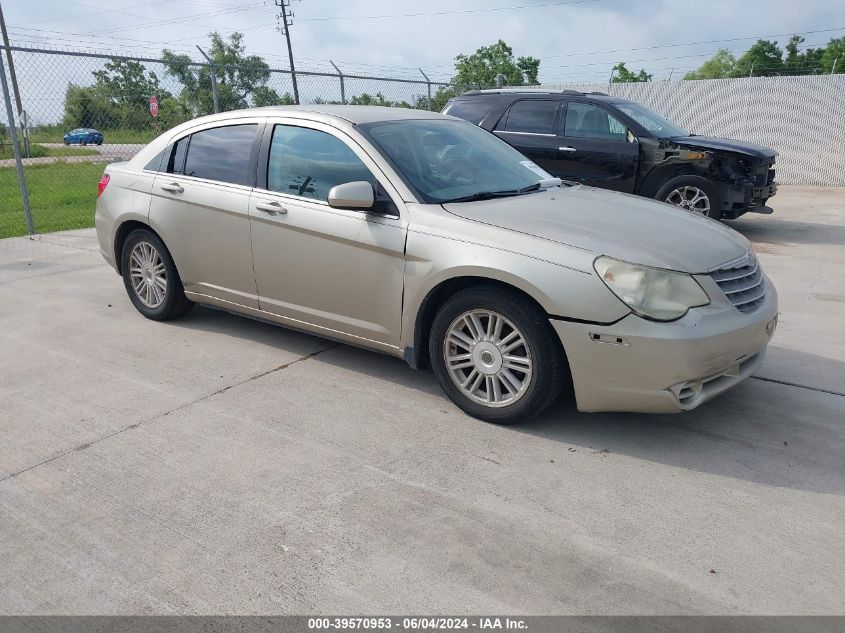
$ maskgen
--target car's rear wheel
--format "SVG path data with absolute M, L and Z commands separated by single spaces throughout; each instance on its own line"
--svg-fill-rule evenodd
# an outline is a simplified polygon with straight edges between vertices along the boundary
M 170 253 L 157 235 L 147 229 L 136 229 L 127 236 L 122 248 L 121 267 L 125 287 L 132 303 L 145 317 L 155 320 L 170 320 L 181 316 L 188 312 L 194 305 L 185 295 L 183 286 Z
M 456 405 L 474 417 L 501 424 L 511 424 L 526 420 L 547 408 L 560 393 L 564 380 L 564 360 L 562 350 L 545 314 L 531 301 L 517 291 L 493 286 L 479 286 L 466 289 L 453 296 L 439 310 L 432 325 L 429 350 L 433 370 L 445 392 Z
M 717 186 L 706 178 L 693 175 L 681 175 L 667 181 L 658 191 L 654 198 L 698 214 L 716 219 L 721 218 L 721 201 Z

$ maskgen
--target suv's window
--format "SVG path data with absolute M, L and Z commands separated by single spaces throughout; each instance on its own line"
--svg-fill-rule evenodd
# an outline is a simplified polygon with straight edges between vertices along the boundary
M 555 134 L 555 117 L 558 105 L 558 101 L 533 99 L 517 101 L 511 105 L 507 113 L 499 122 L 496 129 L 502 131 L 542 134 Z
M 626 140 L 627 127 L 602 108 L 591 104 L 578 102 L 569 102 L 566 113 L 564 134 L 571 137 L 592 138 L 597 138 L 609 140 Z
M 452 101 L 444 111 L 443 113 L 460 118 L 479 125 L 490 109 L 490 103 L 488 99 L 478 98 L 469 98 L 471 99 L 457 100 Z
M 340 184 L 356 181 L 368 181 L 376 185 L 376 179 L 353 151 L 342 141 L 329 133 L 307 128 L 285 125 L 276 125 L 274 129 L 269 154 L 267 181 L 269 190 L 326 201 L 331 188 Z
M 241 185 L 252 185 L 254 181 L 254 172 L 250 158 L 258 124 L 244 124 L 209 129 L 191 134 L 184 166 L 185 175 Z M 185 150 L 181 147 L 187 139 L 182 139 L 177 144 L 174 152 L 173 173 L 180 173 L 178 159 L 179 153 Z

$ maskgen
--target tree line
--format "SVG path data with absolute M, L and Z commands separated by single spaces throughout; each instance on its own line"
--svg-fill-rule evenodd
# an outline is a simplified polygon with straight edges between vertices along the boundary
M 172 93 L 162 85 L 162 78 L 141 62 L 116 58 L 105 63 L 103 68 L 93 72 L 94 84 L 85 86 L 72 84 L 67 87 L 63 125 L 68 128 L 90 127 L 154 132 L 172 127 L 195 117 L 213 112 L 212 79 L 209 66 L 195 64 L 188 56 L 165 49 L 162 53 L 163 76 L 175 80 L 180 89 Z M 507 86 L 537 85 L 540 60 L 529 56 L 515 56 L 511 47 L 501 39 L 493 44 L 481 47 L 471 54 L 460 54 L 455 59 L 455 72 L 448 86 L 439 86 L 429 99 L 427 94 L 416 95 L 411 100 L 389 99 L 382 92 L 355 94 L 347 102 L 354 105 L 374 105 L 441 110 L 449 99 L 469 89 L 495 86 L 500 74 Z M 845 71 L 845 37 L 831 39 L 827 46 L 801 49 L 805 39 L 795 34 L 782 49 L 775 41 L 759 40 L 738 58 L 726 49 L 721 49 L 697 69 L 687 73 L 683 79 L 710 79 L 732 77 L 813 74 Z M 219 107 L 224 111 L 256 106 L 293 104 L 294 100 L 289 92 L 281 94 L 269 85 L 271 69 L 261 56 L 247 54 L 242 33 L 235 32 L 226 39 L 214 31 L 210 36 L 209 56 L 216 67 L 216 79 Z M 644 69 L 634 72 L 621 61 L 613 67 L 610 82 L 648 82 L 654 76 Z M 154 120 L 148 113 L 149 99 L 153 94 L 159 99 L 159 116 Z M 340 103 L 317 98 L 315 103 Z
M 760 39 L 741 55 L 737 57 L 727 49 L 720 49 L 698 68 L 685 74 L 682 79 L 691 80 L 729 78 L 756 76 L 784 76 L 841 73 L 845 72 L 845 37 L 833 38 L 824 46 L 817 48 L 800 48 L 806 39 L 798 35 L 793 35 L 782 49 L 776 41 Z M 624 62 L 614 65 L 611 82 L 646 82 L 652 80 L 653 75 L 642 68 L 637 74 L 627 69 Z
M 117 58 L 111 59 L 99 70 L 93 72 L 94 83 L 90 85 L 69 84 L 66 88 L 63 127 L 118 129 L 154 132 L 159 129 L 167 129 L 198 116 L 213 112 L 212 78 L 209 65 L 196 65 L 188 56 L 165 49 L 161 57 L 164 68 L 163 77 L 151 70 L 142 62 Z M 428 94 L 415 95 L 411 100 L 389 99 L 382 92 L 354 94 L 346 102 L 353 105 L 374 105 L 441 110 L 449 99 L 467 89 L 495 85 L 497 75 L 502 74 L 507 85 L 536 84 L 540 61 L 532 57 L 515 57 L 511 48 L 500 39 L 496 44 L 479 48 L 475 53 L 458 55 L 455 60 L 455 74 L 449 86 L 438 86 L 429 101 Z M 269 85 L 271 69 L 261 56 L 247 55 L 242 33 L 233 33 L 226 39 L 214 31 L 210 36 L 209 56 L 216 67 L 216 85 L 220 110 L 225 111 L 251 107 L 294 104 L 294 100 L 289 91 L 281 94 Z M 154 95 L 159 99 L 159 114 L 155 120 L 148 114 L 149 98 Z M 165 77 L 176 80 L 180 88 L 173 93 L 161 83 Z M 318 98 L 315 103 L 341 103 Z

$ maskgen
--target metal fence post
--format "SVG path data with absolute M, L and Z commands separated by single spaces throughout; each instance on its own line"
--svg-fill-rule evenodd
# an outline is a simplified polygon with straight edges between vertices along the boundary
M 28 193 L 17 134 L 16 123 L 12 106 L 5 70 L 5 66 L 0 59 L 0 84 L 2 84 L 2 90 L 5 103 L 8 121 L 8 127 L 11 138 L 17 173 L 17 177 L 21 195 L 24 212 L 27 225 L 28 234 L 33 235 L 35 231 L 31 212 Z
M 217 87 L 216 70 L 216 66 L 211 63 L 210 70 L 212 93 L 213 104 L 214 112 L 216 113 L 220 112 L 218 93 Z
M 209 64 L 212 93 L 212 96 L 214 113 L 220 112 L 219 105 L 216 76 L 216 67 L 209 56 L 204 51 L 198 44 L 196 47 L 205 58 Z
M 341 100 L 342 104 L 346 104 L 345 89 L 345 81 L 344 76 L 342 72 L 336 65 L 333 61 L 329 60 L 331 64 L 337 72 L 339 77 L 340 83 Z
M 418 69 L 424 78 L 427 84 L 427 90 L 428 110 L 432 110 L 431 82 L 427 75 L 423 72 L 421 68 Z

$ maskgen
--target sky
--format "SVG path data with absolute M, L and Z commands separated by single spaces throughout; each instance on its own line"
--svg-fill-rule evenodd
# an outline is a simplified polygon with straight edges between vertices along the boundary
M 375 0 L 292 0 L 293 24 L 291 28 L 296 66 L 300 70 L 331 70 L 330 59 L 346 73 L 419 78 L 419 67 L 434 80 L 448 80 L 454 70 L 454 57 L 503 38 L 517 54 L 540 58 L 540 80 L 545 83 L 606 80 L 615 61 L 625 61 L 630 69 L 646 68 L 656 79 L 677 78 L 697 66 L 722 46 L 740 54 L 760 36 L 785 42 L 791 33 L 806 33 L 806 45 L 823 45 L 832 37 L 845 36 L 845 2 L 817 0 L 638 0 L 429 0 L 422 2 Z M 274 67 L 288 68 L 283 38 L 276 30 L 278 8 L 268 0 L 1 0 L 13 44 L 143 55 L 156 58 L 163 47 L 201 59 L 195 45 L 204 45 L 213 29 L 225 34 L 237 30 L 243 32 L 249 52 L 261 55 Z

